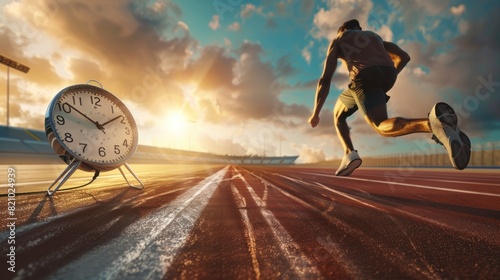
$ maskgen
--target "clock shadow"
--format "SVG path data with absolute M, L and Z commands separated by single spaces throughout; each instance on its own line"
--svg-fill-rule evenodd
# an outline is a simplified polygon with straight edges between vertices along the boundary
M 40 214 L 44 208 L 44 207 L 48 200 L 49 208 L 49 214 L 50 216 L 55 215 L 58 213 L 56 208 L 54 204 L 53 198 L 47 195 L 44 195 L 42 199 L 38 205 L 35 208 L 30 216 L 27 220 L 27 224 L 32 223 L 37 221 L 37 218 Z
M 28 224 L 40 221 L 39 217 L 43 211 L 48 211 L 42 215 L 48 217 L 52 217 L 58 214 L 73 210 L 75 210 L 70 205 L 66 205 L 62 207 L 61 211 L 58 211 L 56 205 L 62 196 L 66 195 L 73 196 L 75 195 L 75 192 L 70 189 L 66 190 L 62 189 L 64 190 L 59 190 L 57 196 L 53 196 L 43 195 L 43 197 L 32 212 L 28 218 L 26 222 Z M 115 194 L 114 197 L 107 197 L 105 201 L 107 205 L 111 204 L 114 205 L 114 203 L 121 200 L 129 191 L 133 191 L 129 188 L 125 188 Z M 104 201 L 99 199 L 95 194 L 85 191 L 77 191 L 78 199 L 83 199 L 85 195 L 86 198 L 91 197 L 96 204 L 103 203 Z M 87 207 L 91 205 L 83 205 L 80 207 Z

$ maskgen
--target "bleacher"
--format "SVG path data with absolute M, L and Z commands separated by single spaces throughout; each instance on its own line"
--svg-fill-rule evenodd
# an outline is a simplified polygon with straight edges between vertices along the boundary
M 236 156 L 220 155 L 209 153 L 171 149 L 144 145 L 139 145 L 135 154 L 131 159 L 137 162 L 152 163 L 201 163 L 224 164 L 271 164 L 275 165 L 280 164 L 289 165 L 294 163 L 298 156 L 280 157 L 244 156 Z M 54 156 L 55 154 L 52 148 L 48 142 L 44 131 L 23 128 L 0 126 L 0 156 L 8 154 L 11 156 L 17 154 L 25 156 Z
M 275 165 L 289 165 L 294 163 L 298 156 L 288 156 L 276 157 L 254 156 L 224 156 L 223 159 L 225 163 L 230 164 L 252 164 Z
M 42 131 L 11 127 L 0 126 L 0 152 L 9 153 L 18 153 L 27 154 L 32 153 L 45 154 L 54 153 L 52 149 L 48 143 L 46 139 L 45 133 Z

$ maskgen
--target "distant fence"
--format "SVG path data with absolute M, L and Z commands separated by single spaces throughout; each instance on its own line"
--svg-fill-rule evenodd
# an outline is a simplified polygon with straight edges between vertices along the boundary
M 363 166 L 428 166 L 432 167 L 451 166 L 448 154 L 443 149 L 444 153 L 424 153 L 420 152 L 389 155 L 363 158 Z M 469 166 L 486 167 L 500 167 L 500 142 L 496 142 L 494 143 L 490 143 L 477 145 L 473 145 Z

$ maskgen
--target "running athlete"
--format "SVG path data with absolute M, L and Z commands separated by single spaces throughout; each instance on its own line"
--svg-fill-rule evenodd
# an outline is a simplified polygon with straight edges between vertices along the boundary
M 372 31 L 363 31 L 356 18 L 343 23 L 328 49 L 323 72 L 318 82 L 316 93 L 314 110 L 309 120 L 310 125 L 314 128 L 320 122 L 319 114 L 329 93 L 332 78 L 337 68 L 337 59 L 341 59 L 348 68 L 350 79 L 350 85 L 339 96 L 333 110 L 335 128 L 344 151 L 344 155 L 340 166 L 336 172 L 336 176 L 348 176 L 361 165 L 362 161 L 351 140 L 347 119 L 351 115 L 358 110 L 363 114 L 365 120 L 376 132 L 385 137 L 395 137 L 415 133 L 433 133 L 432 138 L 438 143 L 443 145 L 447 151 L 452 165 L 457 169 L 461 170 L 467 167 L 471 153 L 471 143 L 466 134 L 459 130 L 457 123 L 457 116 L 451 106 L 442 102 L 437 103 L 431 110 L 427 118 L 410 119 L 402 117 L 388 117 L 386 102 L 390 99 L 386 93 L 393 87 L 398 75 L 410 60 L 410 56 L 395 43 L 383 41 L 381 37 Z

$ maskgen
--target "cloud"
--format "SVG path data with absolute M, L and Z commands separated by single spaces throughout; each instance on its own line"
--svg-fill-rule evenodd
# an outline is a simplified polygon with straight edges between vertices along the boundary
M 459 115 L 460 122 L 470 134 L 477 137 L 489 129 L 495 129 L 500 114 L 493 104 L 500 104 L 500 95 L 496 94 L 500 89 L 499 85 L 500 79 L 497 72 L 500 49 L 500 40 L 496 34 L 500 27 L 500 19 L 496 16 L 500 11 L 497 7 L 481 17 L 489 18 L 488 22 L 482 19 L 468 19 L 468 28 L 449 41 L 441 42 L 434 40 L 427 44 L 419 42 L 406 43 L 403 47 L 411 54 L 412 60 L 408 66 L 412 71 L 405 71 L 401 74 L 393 90 L 394 100 L 398 105 L 394 108 L 400 115 L 409 112 L 416 112 L 412 115 L 424 116 L 435 102 L 442 101 L 446 102 L 453 106 Z
M 466 9 L 465 5 L 461 4 L 457 6 L 452 6 L 450 9 L 450 11 L 453 15 L 458 16 L 462 15 L 465 11 Z
M 182 14 L 181 10 L 178 5 L 168 0 L 150 1 L 146 1 L 134 0 L 129 3 L 128 7 L 137 20 L 147 25 L 154 26 L 158 28 L 168 28 L 176 25 L 181 14 Z
M 299 145 L 294 143 L 292 143 L 292 148 L 293 148 L 299 153 L 299 157 L 297 161 L 297 162 L 304 163 L 315 163 L 320 162 L 328 160 L 327 159 L 326 155 L 322 149 L 314 147 L 304 144 Z
M 219 17 L 218 15 L 213 15 L 212 19 L 209 23 L 209 27 L 213 30 L 215 30 L 219 29 L 220 26 Z
M 335 138 L 331 110 L 335 101 L 333 92 L 321 113 L 321 125 L 313 130 L 307 123 L 317 81 L 306 75 L 298 77 L 297 73 L 321 66 L 317 60 L 319 50 L 330 40 L 342 22 L 351 18 L 358 18 L 364 26 L 373 27 L 386 39 L 396 38 L 413 58 L 407 69 L 401 73 L 395 87 L 390 93 L 394 97 L 389 104 L 390 114 L 423 117 L 437 100 L 459 105 L 469 114 L 465 122 L 478 135 L 486 127 L 492 128 L 499 117 L 495 107 L 499 102 L 496 91 L 498 54 L 500 42 L 495 32 L 500 30 L 495 8 L 480 18 L 471 17 L 475 11 L 471 6 L 458 17 L 453 16 L 449 0 L 434 4 L 411 1 L 394 1 L 389 9 L 395 13 L 376 25 L 367 23 L 373 15 L 374 4 L 367 0 L 338 1 L 328 0 L 326 6 L 311 14 L 317 2 L 310 0 L 263 1 L 262 7 L 243 5 L 238 15 L 241 19 L 224 31 L 226 35 L 215 40 L 199 42 L 192 34 L 199 34 L 199 26 L 195 26 L 184 17 L 180 2 L 164 0 L 129 1 L 115 0 L 97 2 L 85 1 L 21 0 L 4 6 L 0 37 L 3 55 L 13 58 L 31 67 L 29 75 L 11 73 L 11 94 L 22 97 L 18 101 L 33 107 L 12 107 L 16 122 L 31 127 L 44 128 L 33 119 L 42 119 L 47 103 L 61 89 L 69 85 L 96 79 L 133 108 L 136 119 L 148 136 L 157 134 L 154 128 L 162 128 L 162 114 L 173 109 L 180 109 L 199 123 L 199 131 L 208 127 L 218 132 L 242 126 L 240 143 L 241 150 L 262 152 L 261 142 L 243 141 L 257 136 L 253 133 L 263 127 L 286 130 L 285 134 L 303 138 L 307 135 L 310 148 Z M 292 54 L 275 49 L 279 44 L 266 37 L 277 30 L 264 29 L 262 38 L 257 32 L 244 34 L 241 24 L 257 22 L 283 30 L 284 22 L 291 22 L 286 30 L 305 37 L 303 43 L 291 42 Z M 336 88 L 344 89 L 349 80 L 342 66 L 332 78 Z M 220 30 L 220 20 L 210 14 L 202 27 L 207 31 Z M 456 24 L 456 31 L 445 39 L 435 37 L 441 27 Z M 34 106 L 38 106 L 38 114 L 32 118 L 24 117 Z M 427 41 L 415 40 L 421 35 L 418 26 L 423 26 Z M 314 27 L 309 35 L 295 31 L 307 30 L 312 19 Z M 355 131 L 362 134 L 369 132 L 357 127 L 358 120 L 354 119 Z M 475 97 L 474 92 L 481 85 L 482 100 Z M 221 140 L 215 139 L 212 146 L 229 144 Z M 277 3 L 282 3 L 282 12 L 276 11 Z M 488 88 L 482 81 L 495 81 Z M 314 151 L 303 148 L 313 159 Z M 424 17 L 417 14 L 415 10 L 425 11 Z M 268 145 L 267 152 L 276 146 Z
M 310 50 L 314 45 L 314 41 L 310 41 L 308 45 L 302 49 L 302 50 L 301 54 L 303 58 L 304 58 L 308 65 L 309 64 L 311 63 L 311 50 Z
M 236 63 L 236 59 L 229 56 L 225 48 L 220 46 L 210 45 L 199 50 L 199 57 L 190 61 L 185 68 L 178 71 L 180 80 L 184 82 L 189 82 L 197 85 L 197 87 L 209 91 L 211 91 L 226 87 L 232 90 L 233 86 L 230 81 L 233 79 L 233 68 Z
M 493 85 L 500 78 L 496 78 L 500 40 L 495 34 L 500 30 L 500 20 L 495 16 L 500 10 L 495 8 L 479 18 L 462 18 L 455 23 L 459 35 L 450 35 L 443 40 L 442 35 L 443 13 L 449 11 L 456 16 L 463 16 L 466 9 L 463 4 L 450 8 L 450 1 L 433 2 L 427 1 L 389 1 L 392 5 L 388 8 L 398 17 L 390 16 L 383 18 L 381 12 L 371 10 L 373 6 L 370 1 L 330 1 L 327 8 L 321 8 L 314 17 L 315 28 L 313 32 L 314 38 L 331 40 L 336 33 L 338 26 L 347 18 L 358 18 L 363 26 L 369 14 L 373 18 L 382 20 L 375 25 L 380 26 L 376 31 L 386 40 L 393 40 L 394 35 L 391 27 L 394 19 L 399 21 L 398 25 L 403 26 L 405 31 L 402 36 L 405 40 L 400 40 L 403 48 L 409 52 L 412 58 L 406 70 L 401 73 L 395 86 L 389 93 L 393 97 L 389 103 L 390 114 L 424 118 L 434 103 L 444 101 L 456 106 L 466 118 L 463 123 L 474 133 L 480 133 L 486 124 L 492 127 L 500 115 L 492 107 L 492 103 L 500 103 L 500 96 L 484 91 L 483 96 L 489 96 L 487 101 L 479 100 L 474 94 L 476 88 L 482 86 L 485 91 L 487 87 L 481 81 L 488 80 L 491 74 L 490 89 L 497 90 Z M 420 35 L 424 35 L 425 41 L 412 39 Z M 478 62 L 481 57 L 490 58 Z M 416 9 L 424 12 L 414 13 Z
M 242 9 L 240 13 L 241 18 L 246 19 L 250 18 L 253 14 L 258 14 L 262 15 L 263 14 L 262 9 L 262 7 L 258 7 L 252 4 L 247 4 L 243 6 L 242 5 Z
M 231 32 L 232 31 L 236 32 L 241 30 L 241 24 L 237 22 L 233 22 L 235 23 L 230 24 L 228 28 Z
M 97 79 L 109 90 L 132 105 L 139 123 L 147 130 L 159 128 L 157 113 L 180 108 L 184 113 L 197 120 L 215 124 L 226 122 L 236 125 L 252 120 L 275 124 L 285 128 L 294 127 L 306 121 L 309 109 L 303 105 L 283 103 L 279 98 L 283 90 L 283 78 L 296 73 L 289 55 L 284 55 L 274 63 L 265 60 L 265 54 L 261 45 L 247 41 L 231 52 L 232 44 L 228 38 L 223 46 L 209 45 L 201 47 L 190 34 L 189 25 L 181 20 L 182 12 L 178 6 L 168 1 L 146 2 L 133 1 L 128 4 L 118 1 L 107 1 L 105 7 L 84 1 L 75 1 L 60 5 L 43 24 L 32 27 L 47 38 L 53 38 L 62 47 L 49 51 L 59 55 L 53 58 L 24 56 L 19 59 L 32 67 L 28 82 L 37 85 L 52 85 L 52 90 L 47 90 L 43 99 L 38 98 L 43 108 L 58 90 L 75 83 L 84 83 L 90 79 Z M 12 7 L 16 12 L 10 15 L 21 21 L 31 17 L 40 7 L 25 0 Z M 15 49 L 27 49 L 30 45 L 16 45 L 15 33 L 5 26 L 1 26 L 0 36 L 13 47 L 3 55 L 13 54 Z M 120 17 L 106 10 L 121 10 Z M 44 45 L 45 41 L 34 41 L 30 44 Z M 39 4 L 45 7 L 51 4 L 48 0 Z M 64 73 L 65 79 L 59 73 Z
M 171 102 L 157 102 L 161 100 L 174 100 L 179 89 L 174 88 L 170 77 L 189 60 L 197 43 L 189 34 L 189 27 L 179 19 L 180 11 L 176 5 L 167 1 L 149 2 L 133 1 L 128 4 L 118 1 L 107 1 L 104 5 L 80 1 L 74 1 L 59 5 L 51 10 L 44 10 L 39 7 L 51 7 L 53 1 L 40 1 L 36 6 L 29 1 L 21 1 L 10 7 L 9 16 L 19 21 L 28 21 L 41 10 L 50 13 L 44 20 L 38 20 L 39 24 L 30 26 L 49 37 L 55 39 L 60 48 L 48 51 L 71 55 L 62 58 L 64 70 L 70 73 L 71 79 L 64 79 L 55 73 L 56 62 L 50 57 L 27 57 L 32 68 L 28 77 L 30 81 L 46 85 L 57 84 L 62 88 L 72 83 L 83 83 L 90 79 L 97 79 L 108 89 L 116 93 L 119 97 L 131 100 L 150 110 L 162 110 L 164 105 Z M 36 37 L 30 44 L 20 47 L 28 49 L 35 45 L 44 46 L 45 41 Z M 116 9 L 121 11 L 122 16 L 114 17 Z
M 412 34 L 421 27 L 428 24 L 428 17 L 438 16 L 443 14 L 447 10 L 449 6 L 450 0 L 436 1 L 410 1 L 388 0 L 392 5 L 391 9 L 392 13 L 397 14 L 397 18 L 401 25 L 404 27 L 406 35 Z
M 420 78 L 426 75 L 427 75 L 427 71 L 426 73 L 421 67 L 416 67 L 412 69 L 413 74 L 418 78 Z
M 174 33 L 183 32 L 184 32 L 184 35 L 189 35 L 189 26 L 184 22 L 180 21 L 179 20 L 175 29 L 174 28 Z
M 276 71 L 277 75 L 283 77 L 292 75 L 298 72 L 292 65 L 290 61 L 291 57 L 291 55 L 286 55 L 279 58 L 276 63 Z
M 239 59 L 234 68 L 235 74 L 233 81 L 236 87 L 235 92 L 236 94 L 231 101 L 232 108 L 235 112 L 244 117 L 258 119 L 267 117 L 272 114 L 273 109 L 277 108 L 280 103 L 278 97 L 279 93 L 277 85 L 277 77 L 271 64 L 261 60 L 262 47 L 260 45 L 248 42 L 245 42 L 238 51 L 239 55 Z
M 387 41 L 392 42 L 393 40 L 393 33 L 390 27 L 386 25 L 382 25 L 380 29 L 375 32 L 379 35 L 381 36 L 384 41 Z
M 313 29 L 312 33 L 315 38 L 324 38 L 328 40 L 332 40 L 336 36 L 338 29 L 342 24 L 344 22 L 351 19 L 358 19 L 361 26 L 366 26 L 368 21 L 368 16 L 374 4 L 369 0 L 359 0 L 345 1 L 327 0 L 328 9 L 322 8 L 315 14 L 313 20 L 315 28 Z

